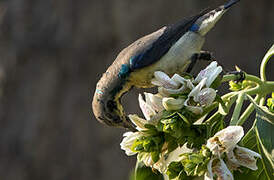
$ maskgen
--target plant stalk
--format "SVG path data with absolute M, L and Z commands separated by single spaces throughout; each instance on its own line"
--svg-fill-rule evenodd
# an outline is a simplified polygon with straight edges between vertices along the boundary
M 244 99 L 245 99 L 245 93 L 241 92 L 238 96 L 238 97 L 236 101 L 236 105 L 234 109 L 234 110 L 230 123 L 230 125 L 236 125 L 239 119 L 240 114 Z

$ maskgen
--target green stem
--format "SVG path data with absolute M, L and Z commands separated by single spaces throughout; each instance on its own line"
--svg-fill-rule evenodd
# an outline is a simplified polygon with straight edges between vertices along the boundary
M 234 74 L 226 74 L 228 75 L 224 75 L 221 82 L 224 83 L 222 82 L 233 81 L 237 80 L 238 76 Z
M 261 79 L 256 76 L 245 73 L 245 80 L 246 80 L 252 81 L 258 84 L 262 84 L 262 83 Z M 230 81 L 234 81 L 238 79 L 239 77 L 237 75 L 233 74 L 227 74 L 229 75 L 224 75 L 222 79 L 222 83 L 225 82 Z
M 233 97 L 234 96 L 238 94 L 238 92 L 232 92 L 228 93 L 222 96 L 223 101 L 227 101 L 228 99 Z
M 245 94 L 251 95 L 260 94 L 261 96 L 265 96 L 264 95 L 272 93 L 274 90 L 274 82 L 272 81 L 265 81 L 267 82 L 263 82 L 261 85 L 257 85 L 256 87 L 250 89 L 246 89 L 241 91 L 239 91 L 239 93 L 242 92 L 247 93 Z
M 260 78 L 259 78 L 256 76 L 248 74 L 245 74 L 245 80 L 253 81 L 254 82 L 260 85 L 263 83 Z
M 210 124 L 212 124 L 216 121 L 214 120 L 218 120 L 220 119 L 216 117 L 220 117 L 220 118 L 224 116 L 222 115 L 221 115 L 218 111 L 214 113 L 210 118 L 205 121 L 205 123 Z
M 274 45 L 272 45 L 272 46 L 268 52 L 267 52 L 262 61 L 260 68 L 260 76 L 262 81 L 266 81 L 266 76 L 265 72 L 266 66 L 269 60 L 274 54 Z
M 262 106 L 265 104 L 265 97 L 262 97 L 260 100 L 259 105 Z
M 253 104 L 251 103 L 243 113 L 240 117 L 239 122 L 238 120 L 237 125 L 243 125 L 246 120 L 251 114 L 254 110 L 255 109 Z M 255 100 L 256 103 L 258 103 L 261 97 L 260 95 L 256 95 Z
M 238 96 L 238 97 L 236 101 L 236 105 L 234 109 L 234 110 L 230 123 L 230 125 L 236 125 L 239 119 L 240 114 L 244 99 L 245 99 L 245 93 L 241 92 Z
M 210 118 L 205 121 L 205 123 L 211 124 L 214 123 L 215 120 L 219 120 L 224 117 L 224 115 L 222 115 L 218 110 L 217 112 L 213 114 Z M 230 100 L 226 103 L 226 107 L 227 107 L 229 113 L 229 111 L 232 105 L 236 100 L 237 94 L 236 95 L 233 91 L 234 95 L 230 97 Z M 225 94 L 227 95 L 222 96 L 222 99 L 224 99 L 224 97 L 225 97 L 229 94 Z M 216 118 L 219 117 L 220 119 Z
M 216 108 L 218 107 L 219 103 L 217 102 L 215 102 L 209 106 L 204 108 L 203 113 L 196 119 L 199 119 L 207 114 L 212 111 Z

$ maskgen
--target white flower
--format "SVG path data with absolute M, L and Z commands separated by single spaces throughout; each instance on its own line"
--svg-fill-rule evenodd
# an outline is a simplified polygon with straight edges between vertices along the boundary
M 234 150 L 227 153 L 228 160 L 228 164 L 232 166 L 234 170 L 235 169 L 236 169 L 240 166 L 244 166 L 252 170 L 256 170 L 258 169 L 256 164 L 257 158 L 261 158 L 261 155 L 253 151 L 243 147 L 241 147 L 237 145 L 234 149 Z
M 181 147 L 176 148 L 174 151 L 173 151 L 169 153 L 165 152 L 161 154 L 159 161 L 157 161 L 154 165 L 153 163 L 153 168 L 157 169 L 159 172 L 164 173 L 165 173 L 170 163 L 175 161 L 177 162 L 181 160 L 182 160 L 183 157 L 179 155 L 186 153 L 189 153 L 193 151 L 192 149 L 187 148 L 186 144 L 185 144 Z
M 162 104 L 162 98 L 160 95 L 156 94 L 146 93 L 147 92 L 144 93 L 146 102 L 140 93 L 138 98 L 140 107 L 145 117 L 145 119 L 139 117 L 138 115 L 134 114 L 132 116 L 132 114 L 128 116 L 132 123 L 136 125 L 136 129 L 139 131 L 145 130 L 145 124 L 157 124 L 158 121 L 160 117 L 161 113 L 158 113 L 164 110 L 164 108 Z
M 151 107 L 151 105 L 145 102 L 141 94 L 140 93 L 138 98 L 139 102 L 139 105 L 146 119 L 149 120 L 152 116 L 156 115 L 156 114 L 155 110 Z
M 173 89 L 178 88 L 179 85 L 180 84 L 171 79 L 168 75 L 163 72 L 159 71 L 157 71 L 155 72 L 154 73 L 155 80 L 154 78 L 151 83 L 157 86 L 161 86 L 165 88 L 169 88 Z
M 162 105 L 162 98 L 159 94 L 155 94 L 149 93 L 144 92 L 146 103 L 152 107 L 156 112 L 159 112 L 165 109 L 164 108 Z
M 218 180 L 234 180 L 232 173 L 231 173 L 222 159 L 217 158 L 215 159 L 211 159 L 207 165 L 207 173 L 206 171 L 204 180 L 214 180 L 214 175 L 216 175 Z
M 158 95 L 154 95 L 150 93 L 144 93 L 145 95 L 145 102 L 141 94 L 140 93 L 138 98 L 139 102 L 139 105 L 146 119 L 149 120 L 159 112 L 163 110 L 165 108 L 162 105 L 162 97 L 161 97 Z
M 139 132 L 127 132 L 123 134 L 124 137 L 121 143 L 120 142 L 121 149 L 125 151 L 125 153 L 129 156 L 134 155 L 138 152 L 131 151 L 133 150 L 131 148 L 136 139 L 137 139 L 142 136 L 143 136 L 143 133 L 138 131 Z
M 214 89 L 210 88 L 205 88 L 203 89 L 198 93 L 197 98 L 198 101 L 201 106 L 207 106 L 211 104 L 212 104 L 216 97 L 216 91 Z
M 224 179 L 231 179 L 230 175 L 228 175 L 232 173 L 228 173 L 228 169 L 225 164 L 221 158 L 224 153 L 225 153 L 227 161 L 227 164 L 231 170 L 237 170 L 239 166 L 244 166 L 253 170 L 257 170 L 256 162 L 256 158 L 261 158 L 260 154 L 257 153 L 246 148 L 238 146 L 237 144 L 241 139 L 244 135 L 243 127 L 239 126 L 230 126 L 215 134 L 213 137 L 208 140 L 206 146 L 209 148 L 213 155 L 213 157 L 210 161 L 208 165 L 208 171 L 205 176 L 205 180 L 209 180 L 213 178 L 214 170 L 218 177 L 219 179 L 219 177 L 218 173 L 223 172 L 227 172 L 227 176 L 221 177 Z M 210 167 L 214 166 L 216 165 L 212 164 L 215 159 L 219 159 L 220 163 L 221 163 L 219 167 L 217 166 L 211 170 Z
M 201 90 L 204 86 L 206 82 L 206 78 L 202 79 L 196 87 L 192 89 L 193 90 L 189 93 L 188 97 L 190 97 L 188 98 L 193 97 L 194 101 L 197 102 L 198 102 L 198 95 Z
M 150 153 L 142 153 L 142 158 L 141 159 L 146 166 L 148 167 L 152 167 L 154 163 L 152 157 Z
M 202 114 L 203 110 L 202 107 L 197 106 L 193 106 L 189 104 L 189 101 L 192 96 L 194 98 L 192 99 L 196 102 L 198 102 L 198 96 L 201 90 L 205 84 L 206 80 L 206 78 L 202 80 L 201 81 L 197 86 L 193 88 L 191 92 L 189 94 L 187 99 L 184 103 L 184 104 L 187 108 L 189 110 L 196 114 Z
M 172 110 L 177 110 L 181 109 L 184 105 L 184 101 L 186 100 L 180 98 L 176 99 L 171 97 L 167 97 L 163 98 L 163 99 L 162 103 L 165 109 L 169 111 Z
M 197 76 L 193 82 L 194 83 L 198 83 L 204 79 L 206 78 L 207 79 L 205 85 L 206 83 L 206 87 L 210 87 L 210 86 L 212 83 L 222 71 L 222 67 L 217 65 L 217 63 L 218 62 L 214 61 L 203 70 L 201 71 L 200 72 Z
M 156 94 L 156 95 L 149 93 L 145 93 L 144 92 L 146 101 L 145 102 L 141 94 L 139 94 L 139 99 L 138 97 L 140 107 L 146 119 L 145 119 L 138 117 L 139 116 L 135 114 L 133 115 L 129 115 L 129 119 L 133 122 L 132 123 L 136 125 L 136 130 L 137 128 L 138 132 L 127 132 L 123 135 L 124 137 L 121 143 L 120 142 L 121 148 L 121 149 L 125 150 L 126 154 L 130 156 L 136 154 L 137 152 L 133 152 L 131 148 L 135 140 L 142 136 L 143 136 L 147 135 L 142 131 L 146 129 L 144 125 L 149 123 L 153 124 L 157 123 L 160 117 L 161 113 L 157 113 L 163 110 L 164 108 L 162 105 L 162 97 Z
M 194 87 L 191 81 L 192 80 L 186 79 L 177 74 L 174 74 L 171 79 L 169 76 L 163 72 L 159 71 L 156 71 L 154 74 L 154 78 L 151 83 L 157 86 L 159 86 L 159 93 L 165 96 L 167 96 L 171 94 L 178 94 L 184 92 L 187 88 L 191 89 Z
M 228 127 L 218 132 L 212 137 L 209 139 L 208 140 L 206 145 L 214 155 L 218 155 L 219 157 L 222 153 L 226 152 L 229 152 L 235 148 L 237 143 L 239 142 L 244 135 L 244 132 L 242 127 L 240 126 L 228 126 Z
M 131 114 L 127 116 L 129 117 L 129 118 L 134 125 L 136 125 L 136 129 L 139 131 L 145 130 L 146 128 L 145 129 L 145 124 L 149 123 L 148 122 L 148 121 L 144 119 L 139 117 L 138 115 L 134 114 L 133 115 Z

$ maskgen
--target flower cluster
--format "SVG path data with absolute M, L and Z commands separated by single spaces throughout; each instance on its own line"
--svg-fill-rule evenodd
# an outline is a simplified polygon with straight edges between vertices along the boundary
M 207 166 L 208 171 L 205 175 L 205 180 L 213 180 L 213 177 L 216 176 L 220 179 L 227 180 L 233 180 L 233 176 L 230 170 L 237 170 L 241 166 L 247 167 L 252 170 L 257 170 L 256 162 L 257 158 L 261 158 L 260 154 L 243 147 L 238 146 L 237 144 L 241 139 L 244 135 L 243 127 L 239 126 L 230 126 L 222 130 L 217 133 L 207 141 L 206 147 L 212 152 L 212 156 Z
M 215 134 L 214 136 L 207 140 L 207 145 L 202 146 L 201 150 L 189 153 L 183 153 L 181 156 L 181 160 L 174 162 L 170 163 L 166 172 L 170 179 L 176 178 L 179 179 L 184 179 L 189 176 L 200 176 L 204 175 L 204 180 L 214 180 L 215 178 L 221 180 L 233 180 L 234 178 L 231 171 L 239 170 L 239 167 L 243 166 L 252 170 L 257 170 L 256 162 L 257 158 L 261 158 L 260 154 L 243 147 L 238 146 L 237 143 L 240 141 L 244 134 L 242 126 L 230 126 Z
M 212 104 L 216 96 L 216 90 L 210 87 L 213 82 L 218 76 L 221 73 L 222 69 L 216 62 L 212 62 L 207 68 L 201 71 L 195 79 L 190 75 L 186 75 L 183 77 L 177 74 L 173 75 L 171 78 L 163 72 L 157 70 L 154 74 L 154 78 L 151 83 L 158 86 L 158 94 L 144 93 L 144 99 L 140 93 L 138 100 L 140 107 L 144 115 L 145 119 L 142 118 L 135 114 L 133 115 L 129 115 L 130 120 L 136 125 L 137 132 L 128 132 L 124 134 L 124 138 L 121 144 L 121 148 L 125 151 L 127 155 L 133 155 L 138 154 L 138 158 L 142 160 L 146 165 L 155 168 L 161 172 L 165 172 L 169 163 L 174 159 L 178 159 L 179 152 L 185 152 L 190 147 L 200 147 L 205 141 L 205 131 L 206 127 L 203 125 L 197 125 L 193 124 L 200 116 L 203 112 L 203 108 Z
M 222 67 L 218 66 L 217 62 L 212 62 L 208 67 L 203 70 L 194 78 L 188 74 L 182 75 L 175 74 L 171 77 L 163 72 L 157 70 L 154 74 L 154 78 L 151 83 L 158 87 L 158 94 L 144 93 L 144 97 L 140 94 L 138 98 L 140 107 L 143 113 L 144 119 L 135 114 L 128 116 L 136 128 L 137 132 L 126 132 L 120 146 L 128 156 L 137 154 L 137 158 L 147 166 L 158 171 L 170 179 L 176 178 L 183 179 L 189 176 L 200 176 L 204 175 L 206 180 L 212 180 L 216 177 L 224 180 L 233 178 L 231 171 L 236 170 L 241 166 L 245 166 L 255 171 L 256 167 L 256 158 L 261 156 L 257 153 L 237 145 L 237 144 L 244 135 L 243 130 L 240 126 L 231 126 L 218 132 L 212 138 L 207 138 L 214 134 L 209 134 L 208 129 L 212 127 L 202 121 L 209 112 L 205 109 L 218 101 L 216 91 L 219 76 L 222 71 Z
M 166 110 L 178 110 L 185 106 L 189 110 L 196 114 L 203 114 L 203 107 L 210 105 L 215 99 L 216 95 L 216 90 L 210 87 L 214 81 L 222 71 L 222 67 L 217 65 L 217 61 L 214 61 L 205 69 L 200 72 L 194 80 L 187 76 L 185 78 L 175 73 L 171 78 L 163 72 L 157 71 L 154 74 L 155 78 L 154 78 L 151 83 L 159 87 L 158 89 L 159 93 L 163 98 L 163 105 Z

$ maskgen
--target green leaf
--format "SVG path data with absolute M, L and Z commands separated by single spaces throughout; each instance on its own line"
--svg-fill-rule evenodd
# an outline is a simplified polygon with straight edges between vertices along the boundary
M 257 121 L 256 125 L 257 127 L 256 132 L 258 144 L 260 145 L 260 154 L 262 155 L 265 166 L 265 168 L 269 173 L 272 177 L 272 179 L 274 179 L 274 175 L 273 177 L 274 171 L 273 172 L 274 166 L 274 126 L 271 122 L 270 124 L 270 119 L 266 120 L 267 116 L 264 114 L 262 114 L 263 112 L 256 109 L 257 111 L 256 119 Z M 271 120 L 274 120 L 274 116 L 272 116 L 273 119 Z
M 274 113 L 274 91 L 272 94 L 272 97 L 267 99 L 267 106 L 269 107 L 269 111 L 273 113 Z
M 221 75 L 217 76 L 217 77 L 210 86 L 210 88 L 216 89 L 221 85 L 222 79 L 222 75 Z
M 164 179 L 162 175 L 157 171 L 151 171 L 153 170 L 149 167 L 146 167 L 143 162 L 137 161 L 135 171 L 135 180 L 162 180 Z
M 258 165 L 258 171 L 245 170 L 242 174 L 238 172 L 235 173 L 235 177 L 238 177 L 239 179 L 244 178 L 263 180 L 270 180 L 274 179 L 274 159 L 273 155 L 274 149 L 273 145 L 274 141 L 274 127 L 273 123 L 274 119 L 274 114 L 270 112 L 267 108 L 257 105 L 250 96 L 247 96 L 254 105 L 256 110 L 256 118 L 255 125 L 245 136 L 241 142 L 242 145 L 257 152 L 261 154 L 262 159 L 258 160 L 257 167 Z
M 171 152 L 177 148 L 178 146 L 176 138 L 173 137 L 168 134 L 165 134 L 165 141 L 167 142 L 168 146 L 167 145 L 168 151 L 169 152 Z
M 256 126 L 254 129 L 256 137 L 258 151 L 262 156 L 262 160 L 261 160 L 263 167 L 263 169 L 269 179 L 274 179 L 274 127 L 274 114 L 272 113 L 265 107 L 257 105 L 254 101 L 249 95 L 248 97 L 254 105 L 256 110 Z
M 270 112 L 267 107 L 263 106 L 259 106 L 253 99 L 251 96 L 247 95 L 246 95 L 253 104 L 256 110 L 256 117 L 257 121 L 259 119 L 263 121 L 267 121 L 271 124 L 274 125 L 274 113 Z
M 150 153 L 153 161 L 155 164 L 159 159 L 159 152 L 157 151 L 152 152 Z
M 219 113 L 217 115 L 216 113 L 216 117 L 215 115 L 211 120 L 212 123 L 208 125 L 207 136 L 207 138 L 214 136 L 216 133 L 224 128 L 224 120 L 223 122 L 224 116 Z
M 216 100 L 218 103 L 219 101 L 219 107 L 218 111 L 219 111 L 221 115 L 227 115 L 228 113 L 228 109 L 221 97 L 220 95 L 216 95 L 215 101 Z
M 258 132 L 256 127 L 254 125 L 248 132 L 241 141 L 240 144 L 243 146 L 259 153 L 262 155 L 262 159 L 258 159 L 257 162 L 257 164 L 258 170 L 254 171 L 247 168 L 242 167 L 241 169 L 241 173 L 240 171 L 236 171 L 234 172 L 234 176 L 235 180 L 243 180 L 247 179 L 252 180 L 271 180 L 274 178 L 273 175 L 273 168 L 266 158 L 262 151 L 262 147 L 260 142 L 259 141 Z
M 177 112 L 177 115 L 188 125 L 190 125 L 190 123 L 186 117 L 181 114 L 182 113 Z
M 169 177 L 171 179 L 173 179 L 180 175 L 180 172 L 184 171 L 183 170 L 183 164 L 182 166 L 181 162 L 171 162 L 168 167 L 168 169 L 166 173 Z

